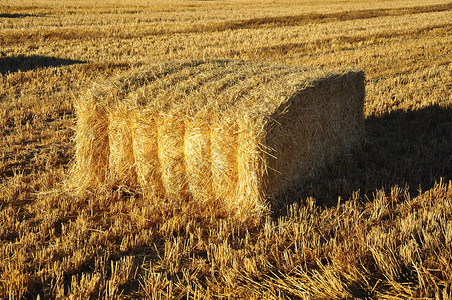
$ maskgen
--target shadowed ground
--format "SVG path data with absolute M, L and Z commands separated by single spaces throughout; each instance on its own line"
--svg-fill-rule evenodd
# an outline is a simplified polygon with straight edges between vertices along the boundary
M 26 71 L 35 69 L 39 68 L 63 66 L 75 64 L 79 64 L 86 63 L 85 61 L 65 59 L 35 55 L 31 56 L 25 56 L 21 55 L 16 57 L 0 57 L 0 74 L 13 73 L 19 71 Z
M 417 195 L 420 189 L 424 191 L 430 189 L 441 177 L 448 178 L 452 177 L 452 109 L 438 106 L 433 106 L 413 111 L 395 111 L 379 117 L 368 117 L 365 122 L 366 134 L 365 141 L 361 149 L 355 149 L 352 154 L 347 157 L 343 157 L 334 164 L 329 166 L 316 178 L 308 182 L 298 190 L 290 192 L 277 202 L 287 202 L 298 201 L 299 195 L 303 198 L 311 196 L 317 199 L 318 203 L 330 206 L 338 203 L 328 203 L 336 200 L 338 196 L 345 198 L 351 197 L 353 191 L 359 190 L 362 195 L 371 199 L 376 190 L 381 189 L 388 191 L 395 185 L 403 188 L 408 187 L 411 195 Z
M 35 17 L 39 15 L 31 14 L 24 14 L 8 13 L 0 13 L 0 18 L 18 18 L 31 17 Z

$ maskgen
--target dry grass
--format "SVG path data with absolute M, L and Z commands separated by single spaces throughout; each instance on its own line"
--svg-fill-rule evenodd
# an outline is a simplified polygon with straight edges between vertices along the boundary
M 451 30 L 450 2 L 441 0 L 411 1 L 279 1 L 193 1 L 153 2 L 152 6 L 139 0 L 120 5 L 113 1 L 80 0 L 69 5 L 52 1 L 7 1 L 0 5 L 1 50 L 0 69 L 0 298 L 144 298 L 359 298 L 403 299 L 408 298 L 452 299 L 452 183 L 452 167 Z M 145 64 L 183 59 L 205 59 L 219 57 L 332 69 L 353 68 L 365 70 L 366 78 L 365 121 L 366 139 L 362 149 L 333 162 L 312 180 L 283 197 L 271 216 L 243 224 L 218 214 L 218 207 L 195 201 L 177 205 L 150 190 L 141 197 L 121 188 L 114 191 L 100 190 L 75 196 L 61 190 L 73 158 L 78 149 L 73 140 L 76 134 L 74 99 L 79 99 L 95 81 L 100 84 L 120 74 L 140 69 Z M 158 155 L 158 150 L 144 138 L 131 140 L 148 150 L 134 154 L 137 181 L 155 182 L 157 192 L 172 181 L 154 180 L 165 175 L 145 171 L 152 169 L 147 158 Z M 202 139 L 207 125 L 202 123 L 185 134 L 198 154 L 187 167 L 203 160 L 207 143 Z M 158 134 L 158 129 L 146 115 L 141 115 L 132 126 L 131 136 L 142 136 L 141 128 L 149 127 L 148 135 Z M 110 115 L 87 103 L 83 108 L 91 111 L 89 123 L 94 128 Z M 108 164 L 128 170 L 129 162 L 108 160 Z M 93 140 L 85 136 L 93 148 L 104 147 L 102 139 Z M 191 84 L 200 86 L 213 79 L 198 77 Z M 212 184 L 196 194 L 214 193 Z M 124 124 L 117 124 L 110 135 L 119 134 Z M 235 80 L 227 74 L 222 74 L 224 85 Z M 126 80 L 120 90 L 136 89 Z M 99 168 L 98 179 L 107 174 Z M 176 76 L 167 85 L 181 81 Z M 214 180 L 227 181 L 220 174 Z M 219 129 L 214 134 L 224 137 Z

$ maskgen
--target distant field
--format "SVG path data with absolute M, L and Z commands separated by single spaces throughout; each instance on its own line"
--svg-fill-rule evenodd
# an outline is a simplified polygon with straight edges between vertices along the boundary
M 318 299 L 368 298 L 391 299 L 422 298 L 452 299 L 452 1 L 429 0 L 422 1 L 400 0 L 253 1 L 245 0 L 195 1 L 119 1 L 49 1 L 3 0 L 0 9 L 0 299 L 102 298 L 171 298 Z M 212 208 L 186 203 L 181 208 L 172 203 L 118 192 L 94 192 L 76 196 L 65 190 L 63 185 L 74 155 L 74 101 L 95 83 L 149 63 L 206 58 L 232 58 L 330 69 L 353 68 L 364 70 L 366 78 L 365 122 L 366 138 L 362 147 L 331 165 L 321 174 L 273 207 L 273 213 L 265 219 L 242 222 L 217 217 Z

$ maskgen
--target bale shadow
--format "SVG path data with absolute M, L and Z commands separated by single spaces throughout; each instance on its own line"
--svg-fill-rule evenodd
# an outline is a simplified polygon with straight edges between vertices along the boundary
M 32 56 L 26 56 L 21 55 L 14 57 L 0 57 L 0 74 L 14 73 L 18 71 L 26 71 L 40 68 L 51 67 L 65 66 L 75 64 L 81 64 L 86 63 L 86 61 L 74 60 L 43 56 L 34 55 Z
M 418 195 L 420 190 L 424 191 L 431 188 L 442 178 L 446 180 L 452 179 L 452 108 L 446 108 L 438 106 L 432 106 L 414 111 L 395 111 L 379 117 L 370 117 L 365 120 L 366 135 L 365 141 L 360 149 L 354 149 L 350 155 L 338 159 L 334 164 L 330 165 L 317 176 L 274 200 L 274 215 L 284 214 L 288 205 L 311 196 L 316 198 L 318 205 L 329 207 L 336 204 L 339 196 L 343 199 L 349 199 L 355 191 L 359 191 L 362 198 L 372 199 L 377 190 L 388 192 L 396 185 L 402 188 L 406 188 L 413 196 Z

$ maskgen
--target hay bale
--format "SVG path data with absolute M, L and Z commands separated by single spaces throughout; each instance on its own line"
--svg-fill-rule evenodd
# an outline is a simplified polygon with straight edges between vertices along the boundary
M 81 172 L 84 164 L 90 165 L 83 170 L 93 173 L 88 176 L 94 184 L 79 184 L 89 188 L 96 184 L 106 185 L 120 182 L 141 191 L 151 191 L 151 194 L 180 200 L 191 199 L 202 202 L 215 201 L 236 214 L 259 214 L 266 208 L 267 200 L 313 176 L 327 164 L 359 144 L 363 135 L 364 73 L 350 70 L 331 72 L 278 65 L 269 65 L 233 60 L 216 61 L 177 62 L 148 66 L 138 70 L 133 70 L 112 81 L 103 92 L 92 91 L 102 96 L 88 100 L 90 109 L 82 105 L 83 99 L 77 107 L 79 124 L 98 122 L 96 126 L 89 125 L 78 126 L 76 160 L 73 173 Z M 112 181 L 102 180 L 103 172 L 111 175 Z M 100 118 L 96 114 L 107 114 Z

